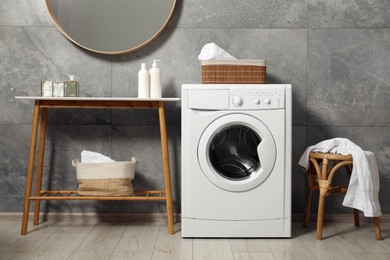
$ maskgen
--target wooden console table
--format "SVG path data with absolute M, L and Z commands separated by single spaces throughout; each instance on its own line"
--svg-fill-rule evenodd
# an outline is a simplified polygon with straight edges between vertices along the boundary
M 25 96 L 17 96 L 15 99 L 34 100 L 34 104 L 33 115 L 28 167 L 26 182 L 23 218 L 22 222 L 21 235 L 27 234 L 30 205 L 31 200 L 34 201 L 34 210 L 33 225 L 39 225 L 40 200 L 113 200 L 162 201 L 166 201 L 166 206 L 168 226 L 168 234 L 174 234 L 174 221 L 169 159 L 166 126 L 165 111 L 164 106 L 165 102 L 175 101 L 179 101 L 181 98 L 170 98 L 150 99 L 128 98 L 102 97 L 67 97 L 61 98 Z M 165 190 L 151 190 L 135 191 L 134 196 L 118 197 L 78 196 L 76 190 L 41 190 L 44 155 L 45 138 L 47 115 L 48 108 L 96 108 L 119 109 L 131 109 L 135 108 L 150 109 L 158 109 L 159 116 L 160 132 L 163 166 L 164 184 Z M 35 182 L 35 195 L 32 196 L 32 189 L 34 173 L 34 167 L 38 134 L 38 124 L 40 120 L 39 141 L 37 167 Z

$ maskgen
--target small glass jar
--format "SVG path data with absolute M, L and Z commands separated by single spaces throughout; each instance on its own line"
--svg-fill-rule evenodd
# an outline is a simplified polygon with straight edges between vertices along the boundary
M 72 76 L 70 81 L 42 81 L 41 84 L 41 96 L 44 97 L 78 97 L 79 95 L 79 86 L 78 82 L 73 79 Z
M 78 97 L 79 95 L 79 85 L 77 81 L 76 82 L 72 76 L 71 75 L 70 81 L 65 82 L 65 96 L 68 97 Z
M 61 81 L 56 81 L 54 82 L 53 83 L 53 97 L 64 97 L 65 95 L 65 82 Z
M 41 96 L 44 97 L 53 97 L 53 81 L 42 81 L 41 84 Z

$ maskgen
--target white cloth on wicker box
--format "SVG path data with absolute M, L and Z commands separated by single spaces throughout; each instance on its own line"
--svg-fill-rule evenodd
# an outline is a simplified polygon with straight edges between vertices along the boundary
M 198 57 L 199 60 L 236 60 L 236 58 L 231 55 L 223 49 L 213 42 L 209 43 L 208 43 L 203 46 L 200 53 Z
M 300 165 L 307 171 L 309 164 L 309 156 L 310 152 L 335 153 L 345 155 L 351 154 L 353 158 L 353 164 L 352 173 L 347 192 L 344 198 L 343 206 L 349 207 L 361 210 L 366 217 L 376 217 L 381 216 L 381 209 L 378 196 L 379 192 L 379 174 L 374 154 L 368 151 L 364 151 L 357 145 L 351 141 L 345 138 L 333 138 L 335 139 L 326 140 L 309 147 L 306 150 L 302 155 L 298 163 Z

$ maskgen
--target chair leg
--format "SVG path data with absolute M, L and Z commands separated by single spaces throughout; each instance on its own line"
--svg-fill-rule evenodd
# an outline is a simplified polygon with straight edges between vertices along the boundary
M 358 227 L 360 226 L 359 217 L 359 210 L 355 209 L 354 210 L 354 224 L 357 228 Z
M 316 176 L 312 165 L 311 162 L 307 173 L 308 190 L 305 205 L 304 216 L 303 223 L 303 227 L 307 227 L 309 222 L 310 214 L 311 203 L 314 184 L 313 185 L 314 180 L 315 182 Z
M 319 180 L 318 182 L 319 184 L 320 192 L 318 208 L 317 227 L 317 238 L 318 240 L 322 240 L 322 234 L 323 220 L 325 201 L 326 195 L 330 184 L 329 183 L 327 180 Z
M 329 162 L 327 158 L 324 158 L 322 162 L 321 179 L 318 179 L 319 190 L 320 192 L 318 208 L 317 227 L 317 238 L 318 240 L 322 240 L 322 235 L 323 219 L 325 202 L 326 194 L 327 194 L 330 183 L 327 179 L 328 167 L 328 162 Z
M 307 195 L 305 207 L 303 223 L 303 227 L 307 227 L 308 225 L 310 215 L 310 211 L 312 195 L 312 190 L 309 188 Z
M 379 217 L 374 217 L 373 220 L 374 224 L 375 236 L 377 240 L 381 240 L 382 239 L 381 236 L 380 221 Z
M 318 208 L 317 225 L 317 238 L 318 240 L 322 240 L 322 236 L 323 218 L 324 210 L 325 200 L 325 196 L 321 195 L 320 195 Z

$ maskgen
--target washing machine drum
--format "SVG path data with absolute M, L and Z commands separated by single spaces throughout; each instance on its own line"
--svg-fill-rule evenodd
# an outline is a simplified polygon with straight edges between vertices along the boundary
M 274 167 L 276 159 L 276 147 L 274 139 L 271 133 L 264 123 L 256 118 L 246 114 L 229 114 L 215 120 L 207 127 L 200 138 L 198 145 L 198 158 L 200 166 L 205 176 L 215 185 L 223 189 L 231 191 L 246 191 L 254 188 L 264 182 L 271 173 Z
M 228 178 L 237 179 L 245 178 L 258 170 L 260 166 L 260 161 L 257 154 L 257 148 L 261 141 L 261 137 L 249 127 L 242 125 L 232 125 L 220 130 L 210 141 L 209 149 L 210 163 L 219 174 Z

